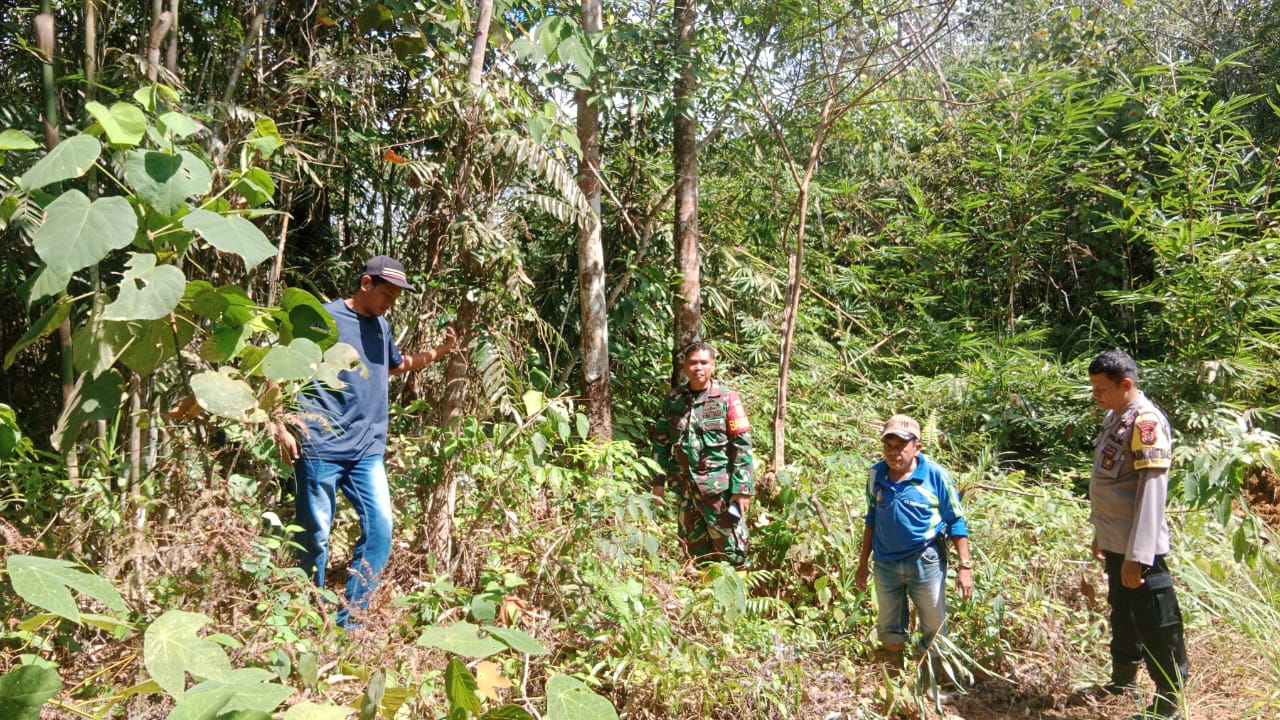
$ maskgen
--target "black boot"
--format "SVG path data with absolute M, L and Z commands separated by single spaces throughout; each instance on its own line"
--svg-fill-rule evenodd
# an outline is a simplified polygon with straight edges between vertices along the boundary
M 1077 706 L 1099 702 L 1111 697 L 1121 695 L 1137 694 L 1137 675 L 1141 664 L 1113 661 L 1111 680 L 1105 684 L 1088 686 L 1075 690 L 1066 703 L 1070 706 Z

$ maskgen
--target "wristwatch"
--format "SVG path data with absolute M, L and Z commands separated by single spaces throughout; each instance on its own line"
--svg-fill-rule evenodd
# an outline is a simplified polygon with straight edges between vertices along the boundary
M 957 563 L 957 569 L 962 570 L 973 570 L 973 564 L 971 560 L 965 560 Z

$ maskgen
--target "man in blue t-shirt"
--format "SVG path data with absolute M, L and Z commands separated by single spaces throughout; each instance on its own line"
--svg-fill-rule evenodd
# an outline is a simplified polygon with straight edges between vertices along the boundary
M 973 585 L 968 533 L 958 495 L 947 471 L 921 453 L 920 426 L 916 420 L 906 415 L 895 415 L 885 422 L 881 432 L 883 459 L 871 467 L 867 487 L 868 507 L 854 586 L 865 592 L 868 581 L 868 561 L 874 552 L 874 573 L 878 612 L 877 632 L 891 663 L 900 668 L 905 645 L 910 635 L 908 597 L 919 615 L 923 650 L 928 651 L 935 636 L 943 629 L 946 613 L 946 581 L 948 558 L 945 542 L 949 537 L 957 552 L 957 584 L 964 599 L 970 598 Z
M 451 328 L 443 344 L 431 350 L 401 356 L 384 315 L 403 291 L 416 292 L 400 262 L 381 254 L 369 260 L 353 297 L 331 301 L 324 306 L 337 324 L 339 340 L 357 349 L 363 366 L 339 374 L 345 386 L 335 391 L 315 383 L 302 393 L 298 415 L 304 423 L 300 438 L 295 438 L 282 421 L 275 427 L 282 457 L 294 464 L 297 486 L 295 504 L 298 524 L 304 529 L 296 538 L 300 545 L 299 563 L 323 588 L 338 489 L 356 509 L 362 533 L 352 553 L 344 603 L 337 616 L 338 624 L 348 628 L 350 610 L 364 611 L 390 556 L 393 522 L 387 477 L 383 461 L 388 429 L 388 383 L 391 376 L 419 369 L 445 356 L 457 346 Z

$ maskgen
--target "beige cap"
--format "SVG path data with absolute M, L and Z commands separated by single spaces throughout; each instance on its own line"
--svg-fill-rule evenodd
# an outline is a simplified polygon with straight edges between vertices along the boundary
M 889 435 L 894 435 L 906 440 L 920 439 L 921 431 L 919 423 L 912 417 L 902 414 L 897 414 L 885 421 L 880 437 L 883 438 Z

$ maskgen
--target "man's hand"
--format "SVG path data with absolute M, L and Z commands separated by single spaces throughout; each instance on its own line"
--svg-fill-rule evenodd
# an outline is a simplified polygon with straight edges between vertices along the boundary
M 1105 555 L 1103 551 L 1100 547 L 1095 536 L 1092 541 L 1091 546 L 1091 552 L 1094 558 L 1100 562 L 1105 562 Z
M 444 331 L 444 338 L 440 345 L 437 347 L 437 351 L 441 356 L 449 353 L 458 347 L 458 338 L 454 325 L 450 324 L 445 326 Z
M 742 517 L 745 518 L 747 515 L 752 502 L 753 496 L 740 494 L 731 495 L 730 504 L 737 502 Z
M 957 581 L 957 586 L 960 592 L 962 599 L 967 601 L 971 597 L 974 585 L 972 574 L 972 570 L 967 568 L 958 568 L 956 573 Z
M 274 433 L 281 459 L 287 464 L 292 465 L 300 456 L 300 448 L 297 440 L 284 422 L 276 422 L 274 425 Z
M 865 592 L 868 586 L 869 570 L 866 563 L 860 563 L 856 568 L 854 580 L 855 588 L 861 592 Z
M 655 484 L 651 486 L 651 494 L 653 495 L 654 499 L 653 505 L 657 507 L 665 507 L 665 483 L 661 484 Z
M 1122 565 L 1121 570 L 1121 582 L 1124 587 L 1131 589 L 1135 589 L 1146 583 L 1142 575 L 1143 566 L 1140 562 L 1125 560 Z

